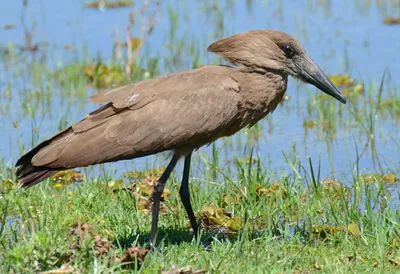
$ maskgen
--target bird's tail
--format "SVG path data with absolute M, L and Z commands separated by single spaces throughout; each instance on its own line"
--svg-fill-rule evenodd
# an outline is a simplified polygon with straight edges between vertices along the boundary
M 45 167 L 36 167 L 32 165 L 30 161 L 28 162 L 24 162 L 20 164 L 22 165 L 18 167 L 16 174 L 19 182 L 22 186 L 22 187 L 27 188 L 37 184 L 53 175 L 54 174 L 61 170 L 62 169 L 53 169 Z
M 16 174 L 18 180 L 22 187 L 27 188 L 37 184 L 53 175 L 54 174 L 65 169 L 63 168 L 54 168 L 43 166 L 32 166 L 32 159 L 40 150 L 49 145 L 53 141 L 58 138 L 62 136 L 70 130 L 69 127 L 58 134 L 47 140 L 46 140 L 38 145 L 33 149 L 24 155 L 17 161 L 16 166 L 17 167 Z

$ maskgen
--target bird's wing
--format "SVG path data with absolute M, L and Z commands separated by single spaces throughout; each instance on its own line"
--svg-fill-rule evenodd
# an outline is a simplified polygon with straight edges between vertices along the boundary
M 88 115 L 85 119 L 72 126 L 71 132 L 59 139 L 55 140 L 36 154 L 32 161 L 34 165 L 43 165 L 55 167 L 74 167 L 137 157 L 172 149 L 178 149 L 182 147 L 193 149 L 226 135 L 233 123 L 237 123 L 239 114 L 238 109 L 241 97 L 239 84 L 227 74 L 222 74 L 220 69 L 214 71 L 212 67 L 170 75 L 152 80 L 126 86 L 93 97 L 92 101 L 97 103 L 110 102 Z

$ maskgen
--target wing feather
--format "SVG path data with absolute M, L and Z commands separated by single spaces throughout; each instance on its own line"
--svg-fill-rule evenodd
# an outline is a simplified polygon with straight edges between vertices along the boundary
M 92 112 L 82 120 L 74 125 L 70 134 L 55 140 L 39 151 L 33 158 L 32 162 L 35 166 L 62 167 L 68 168 L 137 157 L 182 147 L 197 148 L 231 132 L 231 126 L 236 124 L 241 115 L 238 109 L 241 98 L 239 85 L 229 74 L 235 69 L 216 66 L 210 66 L 191 71 L 174 74 L 117 88 L 108 92 L 95 95 L 89 99 L 94 103 L 108 103 L 97 110 Z

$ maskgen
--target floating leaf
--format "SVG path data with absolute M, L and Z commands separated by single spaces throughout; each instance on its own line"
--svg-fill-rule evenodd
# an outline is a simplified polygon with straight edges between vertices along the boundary
M 326 179 L 328 180 L 321 181 L 321 185 L 326 188 L 331 188 L 338 189 L 342 187 L 342 183 L 338 180 Z
M 377 174 L 361 174 L 360 176 L 363 180 L 364 182 L 373 184 L 377 182 L 377 181 L 381 181 L 388 184 L 393 184 L 399 180 L 395 174 L 388 173 L 390 174 L 383 174 L 385 175 Z
M 3 25 L 2 28 L 2 29 L 6 30 L 10 30 L 16 28 L 16 25 L 14 24 L 5 24 L 7 25 Z
M 66 170 L 58 172 L 57 173 L 51 176 L 51 178 L 53 182 L 55 187 L 61 187 L 61 186 L 66 184 L 68 185 L 76 182 L 80 182 L 84 180 L 84 175 L 81 173 L 77 171 L 73 170 Z
M 83 75 L 87 83 L 94 86 L 99 89 L 112 88 L 123 85 L 125 83 L 126 75 L 125 68 L 118 64 L 108 65 L 101 62 L 97 62 L 84 65 L 80 64 L 71 64 L 64 67 L 52 73 L 53 77 L 62 85 L 71 82 L 72 80 L 79 81 L 81 80 Z M 131 70 L 134 71 L 139 69 L 143 72 L 145 71 L 140 68 L 135 64 L 132 64 Z M 78 72 L 82 71 L 82 73 Z M 72 78 L 65 78 L 70 77 Z
M 384 24 L 391 25 L 393 25 L 400 24 L 400 18 L 390 17 L 388 17 L 384 19 Z
M 318 121 L 312 120 L 306 120 L 303 124 L 304 128 L 307 129 L 312 129 L 316 127 L 318 123 L 316 122 Z
M 132 6 L 132 1 L 128 0 L 121 0 L 119 1 L 98 1 L 88 2 L 83 5 L 87 8 L 100 9 L 100 10 L 107 9 L 111 9 L 127 7 Z
M 361 233 L 359 225 L 356 223 L 351 223 L 351 224 L 339 226 L 327 225 L 316 225 L 312 227 L 312 231 L 314 235 L 315 234 L 319 237 L 323 239 L 327 238 L 329 235 L 333 235 L 338 232 L 346 232 L 350 235 L 354 237 L 360 237 Z
M 347 75 L 337 74 L 335 75 L 331 75 L 327 77 L 332 81 L 332 82 L 334 85 L 340 88 L 350 87 L 354 85 L 355 84 L 354 79 Z
M 122 85 L 124 82 L 124 73 L 121 67 L 114 66 L 110 67 L 103 63 L 102 62 L 91 64 L 84 66 L 83 71 L 88 80 L 93 83 L 96 87 L 101 88 L 110 88 Z
M 129 172 L 123 173 L 122 176 L 131 179 L 142 179 L 143 177 L 150 176 L 161 176 L 161 175 L 165 170 L 167 168 L 163 167 L 158 167 L 160 168 L 154 168 L 147 170 L 143 171 Z
M 282 184 L 279 183 L 281 182 L 275 182 L 270 186 L 268 187 L 264 185 L 260 184 L 256 184 L 255 190 L 256 192 L 257 197 L 261 197 L 263 196 L 268 197 L 274 199 L 285 198 L 286 196 L 286 190 Z
M 242 163 L 246 165 L 253 164 L 251 165 L 258 163 L 258 160 L 255 158 L 243 157 L 245 158 L 239 159 L 229 159 L 225 161 L 231 163 L 235 163 L 237 162 Z
M 247 165 L 251 164 L 252 165 L 257 163 L 258 161 L 257 159 L 253 158 L 246 157 L 240 160 L 240 162 L 242 162 Z
M 129 41 L 130 41 L 132 51 L 136 50 L 141 44 L 142 42 L 139 38 L 135 37 L 131 37 Z M 115 46 L 124 47 L 128 47 L 128 43 L 126 42 L 117 42 L 116 41 Z
M 358 84 L 352 87 L 349 87 L 342 90 L 341 91 L 341 92 L 344 96 L 349 97 L 353 96 L 353 97 L 357 96 L 362 95 L 362 94 L 364 90 L 364 85 L 362 84 Z
M 328 180 L 321 181 L 322 190 L 324 195 L 332 199 L 338 199 L 342 197 L 342 195 L 343 195 L 348 198 L 350 197 L 351 193 L 351 192 L 350 188 L 346 187 L 344 187 L 341 181 L 337 180 L 327 179 Z
M 382 176 L 382 179 L 388 183 L 391 184 L 393 184 L 398 181 L 398 180 L 395 174 L 386 174 Z
M 338 180 L 326 179 L 328 180 L 321 181 L 321 186 L 322 186 L 324 191 L 328 191 L 335 190 L 333 191 L 337 192 L 341 190 L 343 186 L 342 182 L 341 182 Z
M 332 235 L 338 231 L 340 231 L 340 229 L 339 228 L 335 226 L 325 225 L 314 225 L 316 226 L 312 226 L 312 230 L 313 234 L 315 234 L 320 238 L 324 239 L 328 237 L 328 235 Z

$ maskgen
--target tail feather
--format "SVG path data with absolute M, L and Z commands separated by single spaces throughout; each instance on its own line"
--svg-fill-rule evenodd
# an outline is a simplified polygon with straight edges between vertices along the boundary
M 54 174 L 64 169 L 62 168 L 52 168 L 44 166 L 32 166 L 32 159 L 36 154 L 41 149 L 49 145 L 52 141 L 58 137 L 60 137 L 71 128 L 67 128 L 55 136 L 49 139 L 44 141 L 38 145 L 33 149 L 21 157 L 16 163 L 17 170 L 16 171 L 17 178 L 22 187 L 27 188 L 37 184 L 53 175 Z
M 31 165 L 27 167 L 25 167 L 31 170 L 32 171 L 28 173 L 24 172 L 24 174 L 20 176 L 16 175 L 18 176 L 18 180 L 22 187 L 27 188 L 33 186 L 50 177 L 59 171 L 61 170 L 56 169 L 52 169 L 44 167 L 34 167 Z M 17 173 L 17 175 L 19 170 L 24 170 L 24 166 L 22 166 L 18 169 Z

